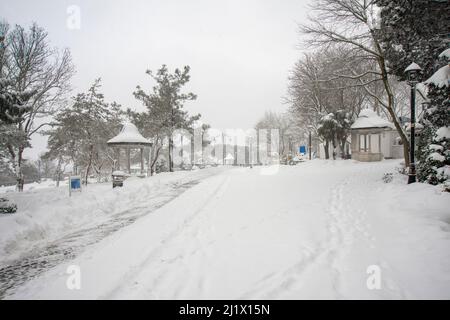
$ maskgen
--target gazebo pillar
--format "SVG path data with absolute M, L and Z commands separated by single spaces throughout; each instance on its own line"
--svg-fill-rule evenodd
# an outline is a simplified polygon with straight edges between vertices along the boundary
M 126 148 L 127 156 L 127 166 L 128 174 L 131 174 L 131 154 L 129 153 L 131 153 L 130 149 L 131 151 L 130 147 L 128 147 Z
M 116 161 L 114 170 L 120 170 L 120 148 L 114 148 L 114 149 L 116 156 Z
M 144 175 L 144 148 L 141 147 L 140 150 L 141 166 L 141 175 Z

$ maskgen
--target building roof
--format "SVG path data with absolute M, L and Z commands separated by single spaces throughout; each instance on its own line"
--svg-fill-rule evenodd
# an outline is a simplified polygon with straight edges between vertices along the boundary
M 126 122 L 123 126 L 119 134 L 113 138 L 107 141 L 107 145 L 122 145 L 126 146 L 133 145 L 137 145 L 142 146 L 151 145 L 151 142 L 140 134 L 136 126 L 130 122 Z
M 373 111 L 368 109 L 363 109 L 360 113 L 358 117 L 355 121 L 351 127 L 351 129 L 377 128 L 394 128 L 394 125 L 390 122 L 384 119 L 379 116 Z

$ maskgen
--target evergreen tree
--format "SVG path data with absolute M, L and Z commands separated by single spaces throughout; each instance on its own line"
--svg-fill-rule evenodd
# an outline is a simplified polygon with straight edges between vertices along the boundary
M 449 110 L 450 100 L 450 86 L 448 79 L 450 72 L 450 64 L 447 64 L 438 70 L 430 79 L 425 82 L 428 87 L 428 98 L 430 102 L 430 106 L 425 112 L 422 121 L 424 128 L 419 139 L 417 157 L 418 155 L 418 181 L 427 182 L 434 185 L 446 182 L 449 178 L 450 158 L 450 114 Z M 445 55 L 441 57 L 449 59 Z
M 338 110 L 335 112 L 336 128 L 336 139 L 338 143 L 342 153 L 341 155 L 343 159 L 347 158 L 346 149 L 347 139 L 350 133 L 350 129 L 352 124 L 353 124 L 354 120 L 352 116 L 349 111 L 343 110 Z
M 335 145 L 335 142 L 336 132 L 338 128 L 338 123 L 335 118 L 335 116 L 332 112 L 320 118 L 319 122 L 317 132 L 322 139 L 324 140 L 325 144 L 324 143 L 325 151 L 325 158 L 329 160 L 329 148 L 331 142 L 332 144 L 334 149 Z
M 56 115 L 53 125 L 53 129 L 46 133 L 49 135 L 48 144 L 49 151 L 47 156 L 52 158 L 58 161 L 58 172 L 62 171 L 60 167 L 62 162 L 70 160 L 73 164 L 75 173 L 83 168 L 84 181 L 87 185 L 88 178 L 93 168 L 98 178 L 100 178 L 102 168 L 107 162 L 112 166 L 114 156 L 111 150 L 106 146 L 106 141 L 113 137 L 119 131 L 122 113 L 120 105 L 113 103 L 109 104 L 104 101 L 104 96 L 99 92 L 100 84 L 100 79 L 96 79 L 92 86 L 89 89 L 87 93 L 81 93 L 73 98 L 74 104 L 63 109 Z
M 415 62 L 421 66 L 425 79 L 433 74 L 438 67 L 437 60 L 439 54 L 446 48 L 450 31 L 450 1 L 426 0 L 377 0 L 376 3 L 381 8 L 380 15 L 381 19 L 377 36 L 382 44 L 384 49 L 390 72 L 404 80 L 405 76 L 404 70 L 411 62 Z
M 173 145 L 172 134 L 177 129 L 185 129 L 189 130 L 194 122 L 200 118 L 200 114 L 194 116 L 190 116 L 187 111 L 183 109 L 185 101 L 196 100 L 196 95 L 192 93 L 182 93 L 181 89 L 189 82 L 190 78 L 189 72 L 190 70 L 189 66 L 185 66 L 183 70 L 175 69 L 174 74 L 170 73 L 165 64 L 155 74 L 148 69 L 146 73 L 152 77 L 156 81 L 156 85 L 152 88 L 152 92 L 148 94 L 138 86 L 134 94 L 137 99 L 143 102 L 147 109 L 147 120 L 157 127 L 159 127 L 158 134 L 163 134 L 167 137 L 169 146 L 168 153 L 168 161 L 169 171 L 173 171 Z

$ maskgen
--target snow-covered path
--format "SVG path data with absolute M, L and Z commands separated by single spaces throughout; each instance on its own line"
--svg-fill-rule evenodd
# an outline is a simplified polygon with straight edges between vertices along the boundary
M 72 198 L 69 206 L 66 188 L 47 188 L 31 193 L 15 194 L 21 201 L 19 206 L 28 210 L 19 210 L 19 214 L 11 216 L 3 216 L 0 222 L 3 231 L 1 239 L 3 255 L 0 256 L 0 299 L 14 291 L 16 287 L 23 284 L 51 268 L 67 261 L 75 258 L 89 246 L 98 242 L 115 232 L 159 208 L 202 180 L 221 171 L 220 167 L 206 170 L 159 175 L 146 180 L 136 179 L 127 180 L 124 188 L 112 190 L 110 183 L 90 186 L 83 194 L 74 194 L 75 203 Z M 46 204 L 53 208 L 53 212 L 49 210 Z M 38 206 L 35 202 L 42 202 Z
M 237 298 L 288 299 L 317 298 L 333 299 L 352 298 L 370 299 L 385 298 L 450 298 L 450 215 L 448 211 L 450 195 L 428 185 L 418 184 L 406 186 L 399 175 L 388 185 L 380 180 L 384 172 L 392 172 L 396 162 L 358 163 L 351 161 L 313 161 L 291 167 L 287 166 L 264 168 L 237 168 L 228 170 L 204 180 L 162 207 L 92 246 L 74 260 L 56 267 L 21 287 L 9 298 L 74 298 L 227 299 Z M 66 272 L 67 265 L 78 265 L 81 272 L 81 290 L 69 290 L 66 285 L 69 276 Z M 374 265 L 381 269 L 381 290 L 369 290 L 366 283 L 368 277 L 367 268 Z

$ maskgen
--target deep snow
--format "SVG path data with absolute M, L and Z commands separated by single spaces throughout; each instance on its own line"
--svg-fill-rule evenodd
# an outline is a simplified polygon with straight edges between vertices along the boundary
M 385 172 L 393 172 L 398 161 L 392 160 L 375 163 L 361 163 L 353 161 L 329 161 L 315 160 L 294 166 L 239 168 L 217 170 L 213 176 L 203 180 L 163 206 L 94 244 L 89 245 L 74 259 L 64 262 L 14 290 L 8 298 L 82 298 L 219 299 L 246 298 L 291 299 L 314 298 L 338 299 L 450 298 L 450 195 L 433 186 L 422 184 L 406 185 L 406 177 L 394 173 L 394 182 L 384 183 L 381 178 Z M 87 219 L 97 220 L 100 216 L 97 211 L 129 205 L 138 200 L 140 204 L 137 208 L 145 213 L 145 202 L 150 192 L 135 193 L 124 191 L 108 191 L 99 186 L 97 192 L 91 191 L 92 199 L 80 207 Z M 66 285 L 68 265 L 79 265 L 81 272 L 81 290 L 69 290 Z M 381 290 L 367 289 L 367 267 L 377 265 L 381 270 Z M 145 190 L 153 178 L 134 181 L 134 191 Z M 67 201 L 64 210 L 60 199 L 59 211 L 69 210 L 74 215 L 81 211 L 74 209 L 75 201 Z M 49 193 L 42 192 L 41 198 L 51 197 Z M 52 207 L 50 201 L 43 206 Z M 41 204 L 34 203 L 38 211 Z

